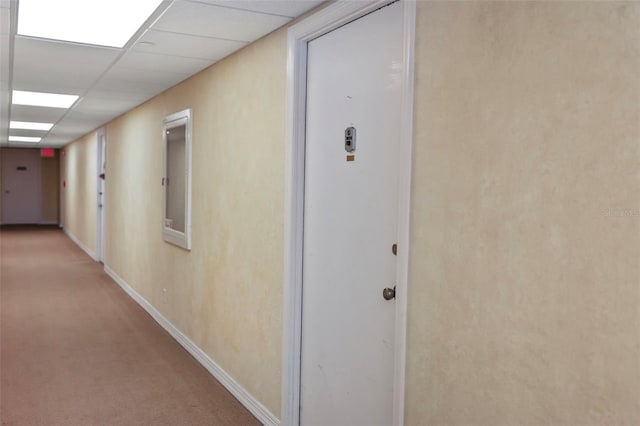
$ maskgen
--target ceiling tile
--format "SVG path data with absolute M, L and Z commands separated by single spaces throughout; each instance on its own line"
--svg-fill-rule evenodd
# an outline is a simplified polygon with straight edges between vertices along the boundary
M 323 3 L 323 0 L 192 0 L 192 1 L 239 9 L 284 16 L 293 18 L 301 15 L 306 12 Z
M 189 74 L 176 73 L 154 70 L 140 70 L 118 66 L 111 68 L 95 87 L 102 90 L 130 91 L 141 94 L 152 96 L 159 93 L 189 77 Z
M 170 5 L 166 11 L 127 51 L 119 49 L 19 36 L 8 37 L 9 21 L 18 4 L 18 0 L 0 0 L 0 144 L 7 144 L 9 115 L 12 120 L 50 122 L 57 123 L 40 145 L 57 147 L 65 145 L 131 109 L 245 46 L 249 43 L 290 22 L 291 18 L 303 14 L 323 2 L 318 0 L 166 0 L 163 5 Z M 71 110 L 10 105 L 8 101 L 11 90 L 27 90 L 81 95 L 80 99 Z M 9 46 L 15 40 L 14 68 L 10 71 Z
M 28 148 L 39 149 L 44 147 L 42 143 L 42 142 L 37 143 L 33 143 L 15 142 L 12 141 L 1 145 L 2 147 L 13 148 Z
M 83 115 L 71 115 L 71 114 L 65 118 L 51 130 L 50 134 L 53 136 L 64 137 L 68 138 L 68 143 L 88 133 L 104 124 L 101 119 L 93 118 L 89 118 Z
M 87 124 L 92 128 L 106 123 L 108 121 L 107 114 L 103 112 L 92 110 L 78 111 L 74 109 L 74 110 L 68 113 L 52 130 L 53 133 L 60 130 L 60 126 L 68 126 L 72 122 L 76 126 L 81 126 L 84 122 L 91 123 Z
M 7 8 L 0 8 L 0 35 L 9 35 L 10 33 L 10 10 Z
M 0 9 L 0 82 L 9 82 L 10 76 L 10 47 L 11 39 L 9 32 L 10 25 L 9 24 L 9 9 Z
M 153 84 L 146 82 L 142 85 L 137 81 L 129 79 L 120 78 L 116 76 L 107 76 L 96 85 L 95 87 L 100 90 L 105 90 L 128 91 L 134 94 L 144 97 L 145 99 L 149 99 L 155 95 L 160 93 L 163 91 L 165 86 L 160 84 Z
M 162 31 L 148 30 L 133 48 L 134 51 L 141 52 L 190 57 L 217 61 L 227 56 L 233 52 L 247 45 L 247 42 L 220 39 L 173 33 Z
M 2 87 L 4 88 L 0 88 L 0 143 L 6 142 L 8 134 L 8 120 L 7 120 L 9 113 L 9 93 L 6 87 Z M 0 86 L 5 86 L 5 85 L 0 83 Z
M 213 64 L 215 61 L 204 59 L 165 55 L 150 53 L 145 53 L 134 51 L 129 51 L 118 61 L 118 65 L 129 69 L 146 70 L 162 70 L 168 72 L 192 75 Z
M 30 91 L 50 93 L 55 93 L 76 95 L 80 96 L 84 89 L 75 84 L 71 86 L 56 83 L 55 81 L 47 80 L 30 81 L 25 80 L 15 81 L 17 80 L 14 76 L 12 88 L 14 90 Z
M 58 42 L 22 37 L 15 37 L 14 72 L 13 81 L 14 89 L 31 90 L 37 86 L 39 90 L 45 90 L 57 92 L 56 88 L 62 87 L 69 88 L 77 88 L 74 94 L 81 94 L 83 90 L 97 80 L 98 78 L 120 53 L 120 50 L 101 47 Z
M 67 111 L 67 109 L 38 107 L 18 105 L 11 105 L 11 119 L 15 121 L 27 121 L 42 122 L 55 123 L 61 119 Z
M 0 36 L 0 82 L 10 82 L 10 69 L 9 46 L 9 36 Z
M 144 100 L 134 100 L 114 98 L 109 98 L 90 96 L 86 96 L 73 109 L 74 112 L 104 116 L 108 119 L 120 115 L 123 111 L 127 111 L 139 105 Z
M 27 136 L 42 137 L 48 133 L 47 131 L 28 130 L 22 129 L 9 129 L 9 134 L 12 136 Z
M 69 139 L 69 136 L 60 136 L 49 134 L 40 142 L 40 147 L 48 147 L 57 148 L 62 147 L 78 138 Z
M 107 100 L 136 101 L 136 106 L 143 102 L 149 99 L 145 94 L 136 93 L 131 91 L 121 91 L 113 89 L 113 88 L 106 90 L 95 88 L 93 88 L 88 91 L 84 97 L 89 98 L 98 98 Z
M 196 35 L 249 42 L 253 41 L 289 22 L 290 18 L 216 6 L 202 3 L 182 2 L 175 2 L 152 27 L 152 29 L 192 35 Z
M 11 92 L 11 83 L 10 79 L 11 71 L 10 53 L 11 41 L 11 8 L 15 7 L 15 1 L 4 0 L 0 0 L 0 146 L 5 146 L 8 144 L 10 103 L 9 102 L 9 95 Z

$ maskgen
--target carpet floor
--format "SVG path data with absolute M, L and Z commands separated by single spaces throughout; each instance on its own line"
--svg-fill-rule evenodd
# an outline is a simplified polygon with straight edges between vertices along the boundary
M 94 262 L 58 229 L 51 227 L 5 227 L 0 228 L 0 418 L 2 426 L 149 425 L 254 425 L 259 423 L 252 415 L 104 272 L 101 264 Z

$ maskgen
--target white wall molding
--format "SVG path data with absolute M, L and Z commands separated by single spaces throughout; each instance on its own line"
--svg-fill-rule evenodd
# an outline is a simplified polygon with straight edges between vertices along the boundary
M 80 240 L 72 233 L 66 228 L 62 228 L 64 233 L 77 245 L 84 251 L 95 261 L 97 261 L 97 256 L 95 252 L 93 251 Z
M 270 426 L 275 426 L 280 424 L 278 418 L 273 414 L 230 375 L 193 342 L 160 313 L 154 306 L 138 293 L 123 279 L 109 267 L 105 265 L 105 272 L 134 300 L 151 315 L 154 320 L 159 324 L 182 346 L 199 362 L 207 369 L 212 376 L 216 379 L 242 404 L 261 422 L 265 425 Z

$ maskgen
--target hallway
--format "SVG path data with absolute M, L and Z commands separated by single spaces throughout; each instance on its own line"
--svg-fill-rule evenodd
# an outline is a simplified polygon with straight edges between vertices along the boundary
M 525 426 L 640 425 L 640 1 L 242 0 L 171 0 L 103 1 L 0 0 L 0 426 L 168 425 L 365 426 Z M 45 39 L 19 25 L 30 9 L 54 29 L 66 29 L 65 18 L 94 34 L 103 22 L 108 36 L 141 4 L 152 5 L 121 43 L 84 42 L 61 35 Z M 115 9 L 117 19 L 79 18 L 80 9 L 98 10 L 97 4 Z M 393 43 L 386 60 L 365 59 Z M 372 414 L 373 420 L 355 422 L 352 412 Z
M 258 424 L 257 420 L 221 385 L 113 281 L 102 271 L 102 265 L 93 261 L 56 227 L 3 227 L 0 231 L 0 319 L 1 329 L 0 352 L 0 424 L 5 425 L 240 425 Z

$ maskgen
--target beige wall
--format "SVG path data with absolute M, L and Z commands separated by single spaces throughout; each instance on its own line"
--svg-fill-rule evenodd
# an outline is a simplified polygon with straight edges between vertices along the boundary
M 640 146 L 640 3 L 602 2 L 418 2 L 414 169 L 407 381 L 407 423 L 411 425 L 631 425 L 640 423 Z M 610 208 L 633 209 L 635 217 L 606 217 Z
M 62 209 L 62 222 L 66 231 L 70 232 L 90 250 L 96 252 L 96 220 L 97 198 L 97 133 L 93 132 L 67 146 L 59 152 L 60 157 L 61 180 L 66 182 L 66 187 L 62 188 L 62 198 L 65 204 Z
M 638 172 L 640 164 L 640 3 L 605 2 L 424 2 L 418 2 L 414 161 L 406 417 L 408 425 L 636 424 L 640 417 L 640 191 Z M 281 30 L 230 57 L 107 125 L 106 263 L 278 417 L 280 401 L 284 211 L 286 32 Z M 193 249 L 189 252 L 162 241 L 162 120 L 167 114 L 193 107 Z M 68 147 L 63 163 L 68 182 L 66 223 L 91 248 L 95 243 L 95 133 Z M 606 209 L 631 209 L 637 215 L 611 218 Z
M 286 42 L 283 30 L 247 48 L 109 124 L 106 128 L 107 147 L 106 214 L 107 229 L 106 264 L 143 296 L 274 414 L 279 416 L 280 402 L 284 210 L 284 185 Z M 186 251 L 162 240 L 162 192 L 163 160 L 161 130 L 164 117 L 186 108 L 193 108 L 192 251 Z M 163 302 L 163 288 L 167 290 L 167 303 Z

